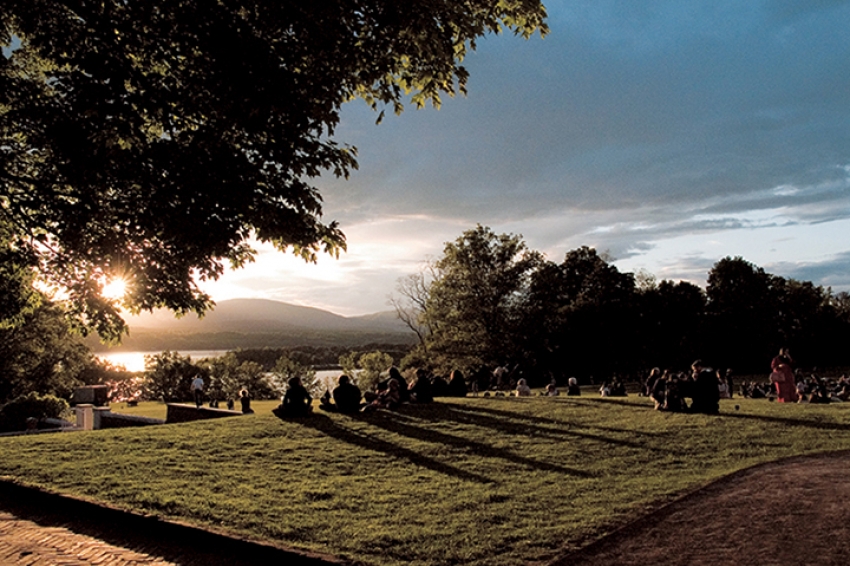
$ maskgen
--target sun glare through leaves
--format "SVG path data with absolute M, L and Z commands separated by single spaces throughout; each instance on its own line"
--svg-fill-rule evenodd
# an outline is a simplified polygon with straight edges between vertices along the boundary
M 112 300 L 120 300 L 126 295 L 128 283 L 124 278 L 119 277 L 111 280 L 104 285 L 101 294 L 104 298 Z

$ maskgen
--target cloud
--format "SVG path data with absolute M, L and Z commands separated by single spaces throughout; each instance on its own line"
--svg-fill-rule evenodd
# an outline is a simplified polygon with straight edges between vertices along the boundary
M 846 148 L 850 146 L 850 114 L 846 110 L 848 38 L 843 26 L 835 24 L 836 11 L 816 12 L 793 28 L 741 3 L 663 3 L 651 9 L 621 2 L 577 3 L 552 9 L 552 34 L 525 42 L 512 37 L 488 37 L 466 63 L 472 73 L 469 98 L 448 100 L 440 111 L 410 111 L 374 127 L 374 115 L 360 104 L 346 107 L 338 135 L 360 147 L 361 169 L 346 189 L 334 190 L 328 206 L 353 214 L 417 212 L 486 221 L 509 221 L 512 214 L 531 216 L 563 203 L 589 210 L 701 200 L 708 194 L 723 197 L 785 184 L 809 183 L 826 166 L 847 159 Z
M 787 277 L 802 281 L 814 281 L 824 286 L 831 287 L 836 291 L 850 291 L 850 249 L 822 261 L 816 262 L 783 263 L 773 265 L 769 268 L 779 270 Z
M 424 259 L 440 255 L 443 245 L 479 222 L 498 231 L 522 234 L 530 247 L 559 262 L 568 250 L 587 244 L 612 254 L 621 270 L 647 269 L 659 278 L 681 278 L 702 284 L 710 267 L 722 257 L 740 255 L 762 266 L 847 286 L 839 271 L 850 227 L 850 72 L 849 2 L 775 0 L 767 3 L 730 0 L 634 2 L 623 0 L 589 0 L 549 5 L 551 35 L 526 41 L 507 35 L 486 37 L 464 63 L 471 73 L 468 97 L 445 100 L 441 110 L 409 110 L 375 125 L 376 114 L 361 103 L 345 104 L 336 139 L 358 146 L 360 167 L 348 181 L 320 178 L 327 220 L 339 220 L 348 237 L 350 251 L 337 261 L 323 259 L 314 267 L 262 255 L 262 265 L 227 279 L 231 292 L 257 293 L 347 313 L 381 310 L 398 277 L 415 271 Z

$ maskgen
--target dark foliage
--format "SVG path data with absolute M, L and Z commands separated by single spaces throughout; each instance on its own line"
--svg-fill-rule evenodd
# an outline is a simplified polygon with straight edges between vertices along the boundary
M 17 397 L 0 407 L 0 432 L 26 430 L 28 419 L 40 420 L 46 418 L 60 418 L 69 408 L 68 403 L 63 399 L 50 395 L 42 395 L 33 392 Z
M 338 367 L 340 357 L 353 354 L 356 356 L 373 351 L 380 351 L 390 355 L 397 365 L 412 348 L 412 345 L 400 344 L 371 343 L 353 348 L 346 346 L 303 347 L 281 348 L 250 348 L 237 350 L 233 353 L 240 362 L 248 361 L 257 363 L 266 371 L 272 371 L 278 359 L 284 356 L 300 364 L 317 370 L 334 368 Z
M 790 348 L 799 367 L 840 367 L 850 363 L 846 346 L 850 339 L 850 297 L 812 284 L 772 275 L 739 257 L 720 259 L 709 272 L 705 291 L 691 283 L 666 281 L 637 286 L 634 275 L 621 272 L 593 249 L 584 247 L 568 252 L 561 264 L 541 260 L 539 254 L 527 249 L 519 236 L 494 234 L 480 225 L 449 244 L 429 274 L 434 281 L 417 292 L 424 297 L 422 312 L 406 311 L 404 315 L 427 323 L 423 342 L 407 357 L 406 365 L 428 366 L 444 375 L 453 368 L 486 375 L 498 365 L 507 366 L 513 379 L 522 376 L 538 387 L 553 378 L 562 382 L 568 377 L 607 379 L 615 375 L 642 379 L 650 367 L 685 369 L 698 357 L 714 368 L 730 368 L 737 373 L 769 373 L 769 362 L 782 346 Z
M 217 278 L 228 264 L 239 267 L 252 259 L 251 236 L 312 260 L 320 250 L 336 254 L 346 246 L 336 222 L 322 223 L 321 197 L 313 179 L 323 174 L 346 176 L 356 165 L 356 150 L 334 140 L 341 104 L 357 98 L 401 112 L 403 99 L 420 106 L 465 89 L 468 73 L 459 63 L 481 35 L 506 27 L 526 37 L 538 30 L 545 34 L 545 10 L 539 1 L 443 1 L 335 0 L 319 2 L 252 0 L 205 2 L 197 0 L 102 1 L 6 0 L 0 4 L 0 180 L 0 217 L 17 235 L 16 245 L 38 256 L 41 273 L 69 290 L 77 318 L 103 336 L 118 336 L 125 328 L 114 305 L 100 296 L 106 278 L 125 275 L 133 284 L 125 305 L 138 310 L 166 307 L 179 312 L 207 310 L 212 302 L 196 285 L 196 279 Z

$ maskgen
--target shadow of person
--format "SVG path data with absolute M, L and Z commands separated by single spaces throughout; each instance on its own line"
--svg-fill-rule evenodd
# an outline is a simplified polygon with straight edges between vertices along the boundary
M 344 425 L 346 417 L 332 418 L 324 414 L 317 414 L 307 419 L 299 419 L 295 422 L 318 431 L 326 435 L 346 443 L 357 446 L 366 450 L 379 452 L 397 458 L 405 459 L 414 464 L 433 471 L 462 480 L 484 484 L 495 483 L 491 479 L 476 473 L 470 472 L 438 460 L 428 457 L 413 450 L 395 444 L 377 435 L 360 431 Z M 366 421 L 372 425 L 386 419 L 390 419 L 392 415 L 381 411 L 367 415 L 363 415 L 356 420 Z

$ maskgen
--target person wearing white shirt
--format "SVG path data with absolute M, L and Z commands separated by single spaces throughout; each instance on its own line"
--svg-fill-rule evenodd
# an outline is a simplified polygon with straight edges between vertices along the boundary
M 200 408 L 203 402 L 203 394 L 204 382 L 200 375 L 199 375 L 194 378 L 191 384 L 190 388 L 193 394 L 196 405 L 196 407 Z

